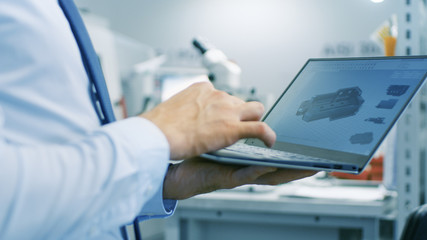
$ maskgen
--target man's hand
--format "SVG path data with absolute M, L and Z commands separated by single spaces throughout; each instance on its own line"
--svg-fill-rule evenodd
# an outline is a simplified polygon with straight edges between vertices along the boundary
M 226 165 L 205 160 L 201 158 L 192 158 L 184 161 L 178 164 L 172 165 L 169 168 L 164 181 L 163 196 L 166 199 L 177 199 L 175 200 L 185 199 L 199 194 L 206 193 L 220 189 L 229 189 L 246 184 L 275 185 L 285 183 L 291 181 L 313 175 L 315 171 L 302 170 L 280 169 L 272 167 L 252 166 L 248 166 Z
M 264 110 L 263 105 L 257 102 L 245 102 L 238 98 L 221 91 L 215 90 L 211 83 L 204 82 L 195 84 L 176 95 L 167 101 L 162 103 L 151 111 L 143 114 L 141 116 L 151 121 L 160 128 L 165 135 L 170 145 L 170 158 L 176 160 L 184 159 L 197 156 L 203 153 L 220 149 L 230 145 L 242 138 L 258 138 L 264 141 L 267 146 L 272 146 L 275 141 L 276 136 L 273 130 L 266 124 L 259 121 L 263 114 Z
M 140 115 L 156 124 L 165 135 L 169 142 L 171 159 L 184 159 L 194 157 L 207 152 L 217 150 L 230 145 L 242 138 L 259 138 L 268 146 L 272 146 L 275 141 L 276 136 L 274 132 L 268 125 L 259 121 L 263 114 L 264 109 L 262 104 L 257 102 L 245 102 L 224 92 L 215 90 L 211 83 L 199 83 L 191 86 L 155 108 L 151 111 Z M 312 171 L 281 169 L 270 167 L 253 166 L 245 167 L 233 165 L 228 165 L 207 161 L 201 158 L 192 158 L 184 161 L 169 168 L 164 181 L 163 198 L 174 199 L 184 199 L 198 194 L 205 193 L 220 189 L 228 189 L 247 184 L 261 184 L 276 185 L 308 176 L 316 173 Z

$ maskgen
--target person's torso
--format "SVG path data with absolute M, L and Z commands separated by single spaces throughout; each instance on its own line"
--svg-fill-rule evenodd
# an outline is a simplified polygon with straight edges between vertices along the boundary
M 69 24 L 56 0 L 1 0 L 0 5 L 0 106 L 3 112 L 4 124 L 1 134 L 7 141 L 22 144 L 37 144 L 41 140 L 47 143 L 61 143 L 77 139 L 100 125 L 99 121 L 90 99 L 89 90 L 90 84 L 82 62 L 80 53 L 74 37 L 70 29 Z

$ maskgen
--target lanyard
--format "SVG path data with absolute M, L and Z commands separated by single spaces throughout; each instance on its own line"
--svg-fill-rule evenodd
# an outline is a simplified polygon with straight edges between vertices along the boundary
M 59 5 L 68 21 L 79 48 L 84 66 L 89 79 L 91 83 L 89 90 L 93 104 L 102 125 L 115 121 L 115 117 L 113 111 L 106 84 L 98 57 L 94 49 L 89 36 L 82 19 L 73 0 L 58 0 Z

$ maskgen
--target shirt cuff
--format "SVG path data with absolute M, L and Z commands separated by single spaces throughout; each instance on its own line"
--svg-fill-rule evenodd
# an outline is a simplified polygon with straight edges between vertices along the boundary
M 150 169 L 149 172 L 154 173 L 152 172 L 162 171 L 162 174 L 156 174 L 156 176 L 161 176 L 161 178 L 153 182 L 158 182 L 155 192 L 143 205 L 138 215 L 140 220 L 152 218 L 164 218 L 172 215 L 177 205 L 177 201 L 175 200 L 163 199 L 163 187 L 164 177 L 168 168 L 162 164 L 167 163 L 167 161 L 163 162 L 158 159 L 155 161 L 150 161 L 150 163 L 145 160 L 140 168 Z M 146 119 L 138 117 L 133 117 L 124 120 L 127 126 L 131 126 L 133 124 L 141 126 L 146 125 L 142 128 L 131 127 L 130 129 L 144 129 L 143 132 L 130 134 L 138 138 L 137 136 L 150 136 L 151 141 L 149 143 L 145 142 L 131 141 L 137 144 L 128 149 L 128 153 L 131 153 L 130 149 L 137 149 L 142 152 L 134 155 L 138 156 L 144 154 L 147 158 L 144 146 L 149 147 L 146 145 L 153 145 L 158 146 L 162 149 L 167 150 L 161 152 L 166 152 L 167 156 L 169 156 L 169 145 L 165 136 L 157 126 L 150 121 Z M 149 159 L 154 159 L 159 158 L 159 156 L 150 156 Z M 153 148 L 155 146 L 151 146 L 149 149 Z
M 167 139 L 158 127 L 150 121 L 146 119 L 138 117 L 133 117 L 107 125 L 107 131 L 113 131 L 108 128 L 114 128 L 118 125 L 125 125 L 114 131 L 116 135 L 123 135 L 130 139 L 127 141 L 121 141 L 123 148 L 120 153 L 126 155 L 135 161 L 139 168 L 141 173 L 146 173 L 139 178 L 136 185 L 143 186 L 142 191 L 136 190 L 134 193 L 141 201 L 135 214 L 147 216 L 150 218 L 157 218 L 166 217 L 172 215 L 176 205 L 176 201 L 163 200 L 163 185 L 165 174 L 167 170 L 169 155 L 169 145 Z M 121 173 L 126 172 L 127 167 L 121 166 L 116 166 L 116 171 Z M 128 175 L 132 175 L 132 170 L 128 170 Z
M 120 180 L 127 176 L 134 174 L 136 169 L 150 178 L 149 181 L 142 179 L 145 187 L 149 187 L 152 196 L 160 184 L 163 183 L 165 171 L 168 165 L 168 160 L 170 155 L 169 144 L 166 137 L 158 127 L 150 121 L 146 119 L 138 117 L 134 117 L 119 121 L 106 125 L 102 128 L 110 135 L 117 146 L 116 154 L 118 159 L 130 159 L 127 161 L 119 161 L 115 168 L 115 179 Z
M 177 205 L 177 200 L 167 199 L 163 199 L 163 185 L 162 183 L 160 187 L 155 194 L 143 207 L 139 215 L 139 220 L 144 220 L 154 218 L 164 218 L 173 215 Z

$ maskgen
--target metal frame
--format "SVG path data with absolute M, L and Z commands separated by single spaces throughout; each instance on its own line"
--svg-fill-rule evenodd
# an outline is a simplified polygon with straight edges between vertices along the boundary
M 416 96 L 404 115 L 397 125 L 395 159 L 396 184 L 398 197 L 397 204 L 397 215 L 395 229 L 395 239 L 398 239 L 402 232 L 407 217 L 413 209 L 422 204 L 425 197 L 421 194 L 424 192 L 421 186 L 426 184 L 421 182 L 421 177 L 424 176 L 427 169 L 422 167 L 422 159 L 424 152 L 424 144 L 420 144 L 420 137 L 425 131 L 422 123 L 423 109 L 422 105 L 426 103 L 425 86 L 420 94 Z M 397 43 L 396 55 L 415 55 L 420 54 L 420 33 L 419 29 L 420 17 L 422 10 L 419 5 L 421 0 L 400 0 L 398 7 L 398 21 L 399 33 Z
M 268 239 L 314 239 L 314 235 L 319 239 L 337 239 L 338 235 L 346 231 L 358 231 L 362 239 L 380 239 L 382 226 L 388 229 L 385 224 L 391 227 L 396 215 L 395 209 L 390 207 L 395 206 L 395 198 L 391 197 L 380 201 L 359 202 L 337 201 L 325 199 L 304 199 L 281 196 L 281 191 L 265 192 L 261 194 L 250 192 L 233 192 L 221 191 L 185 200 L 180 202 L 180 207 L 176 211 L 173 217 L 167 219 L 167 228 L 165 232 L 165 239 L 172 240 L 211 239 L 225 239 L 218 229 L 230 227 L 229 239 L 241 239 L 254 239 L 258 238 L 252 228 L 268 232 Z M 367 190 L 366 194 L 371 194 L 373 190 Z
M 257 226 L 262 228 L 262 226 L 274 226 L 278 229 L 283 228 L 283 232 L 274 234 L 271 232 L 269 238 L 276 239 L 286 237 L 286 231 L 290 228 L 304 226 L 307 230 L 311 228 L 316 229 L 324 229 L 333 230 L 338 232 L 340 228 L 356 229 L 361 231 L 362 239 L 379 239 L 379 219 L 375 218 L 356 218 L 352 216 L 338 216 L 316 215 L 286 214 L 260 213 L 251 212 L 229 211 L 201 210 L 196 210 L 192 209 L 184 212 L 178 212 L 176 217 L 167 223 L 176 222 L 171 225 L 180 226 L 178 232 L 168 234 L 168 240 L 192 240 L 205 239 L 208 233 L 203 230 L 219 223 L 227 225 L 231 224 L 236 227 L 235 232 L 242 230 L 241 225 Z M 246 238 L 244 232 L 242 232 L 242 238 Z M 211 236 L 211 239 L 217 237 Z M 293 239 L 297 236 L 292 236 Z M 247 228 L 243 228 L 247 231 Z

